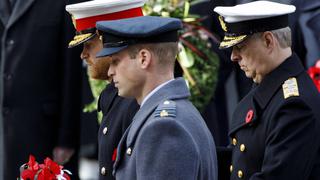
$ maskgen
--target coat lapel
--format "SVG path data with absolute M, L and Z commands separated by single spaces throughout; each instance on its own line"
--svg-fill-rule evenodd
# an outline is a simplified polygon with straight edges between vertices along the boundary
M 24 13 L 28 10 L 35 1 L 36 0 L 18 0 L 15 5 L 13 10 L 8 22 L 8 26 L 7 26 L 8 28 L 14 24 Z
M 10 5 L 9 0 L 1 0 L 0 3 L 0 19 L 5 27 L 10 17 L 11 12 L 11 8 Z
M 252 89 L 249 94 L 240 101 L 236 109 L 233 114 L 232 121 L 230 125 L 229 137 L 240 129 L 244 127 L 251 126 L 256 123 L 259 119 L 258 117 L 259 115 L 259 108 L 257 107 L 253 97 L 253 92 L 254 94 L 255 89 Z

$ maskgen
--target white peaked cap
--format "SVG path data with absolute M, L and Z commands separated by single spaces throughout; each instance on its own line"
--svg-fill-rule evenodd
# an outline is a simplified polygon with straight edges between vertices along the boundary
M 86 2 L 68 5 L 66 7 L 66 11 L 73 15 L 75 19 L 79 19 L 88 17 L 95 16 L 117 12 L 126 10 L 139 7 L 142 7 L 146 1 L 147 0 L 91 0 L 93 1 L 88 1 Z
M 266 18 L 270 17 L 283 15 L 288 14 L 295 12 L 296 8 L 296 7 L 292 5 L 282 4 L 274 2 L 268 1 L 254 1 L 256 2 L 245 3 L 247 4 L 242 4 L 234 6 L 223 6 L 225 7 L 219 6 L 214 9 L 215 12 L 224 17 L 224 21 L 228 23 L 231 23 L 244 21 L 256 19 Z

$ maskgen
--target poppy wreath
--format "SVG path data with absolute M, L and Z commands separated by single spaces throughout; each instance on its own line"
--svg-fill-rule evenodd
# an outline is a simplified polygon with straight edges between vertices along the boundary
M 38 164 L 38 162 L 36 161 L 34 156 L 30 155 L 29 157 L 29 161 L 21 166 L 20 169 L 20 180 L 70 180 L 70 176 L 68 176 L 72 174 L 68 170 L 64 170 L 62 166 L 53 161 L 49 158 L 48 157 L 45 159 L 43 164 Z

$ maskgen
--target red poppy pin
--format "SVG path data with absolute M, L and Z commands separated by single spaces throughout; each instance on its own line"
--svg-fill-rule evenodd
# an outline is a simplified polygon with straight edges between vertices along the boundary
M 115 161 L 117 156 L 117 149 L 118 148 L 114 149 L 112 157 L 112 161 Z
M 254 112 L 251 108 L 247 113 L 245 122 L 248 123 L 250 123 L 254 115 Z
M 308 73 L 311 78 L 313 81 L 319 92 L 320 92 L 320 60 L 318 60 L 315 66 L 313 66 L 308 69 Z

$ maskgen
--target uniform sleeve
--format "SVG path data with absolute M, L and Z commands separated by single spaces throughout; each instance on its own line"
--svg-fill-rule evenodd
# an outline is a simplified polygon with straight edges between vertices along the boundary
M 145 127 L 140 134 L 140 140 L 136 143 L 137 163 L 136 161 L 137 171 L 137 179 L 142 180 L 166 180 L 170 179 L 181 180 L 193 180 L 197 178 L 199 163 L 199 155 L 195 144 L 192 138 L 184 128 L 173 119 L 161 119 L 153 122 Z
M 249 180 L 259 180 L 264 179 L 264 180 L 287 179 L 297 179 L 301 180 L 308 179 L 314 163 L 319 146 L 319 125 L 312 111 L 305 102 L 297 98 L 292 98 L 280 107 L 271 121 L 268 134 L 266 141 L 266 147 L 261 172 L 255 173 Z

